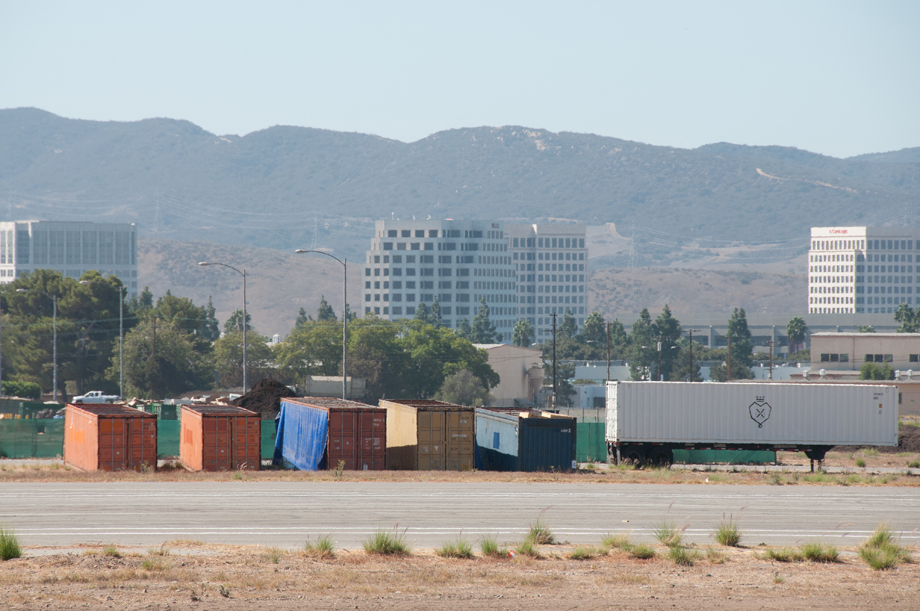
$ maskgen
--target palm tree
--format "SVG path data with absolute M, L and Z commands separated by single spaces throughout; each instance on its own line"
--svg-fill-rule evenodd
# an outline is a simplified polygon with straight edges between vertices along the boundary
M 534 330 L 528 319 L 519 319 L 515 324 L 513 328 L 513 344 L 517 346 L 528 347 L 532 343 L 534 336 Z
M 800 317 L 796 316 L 789 321 L 786 328 L 788 340 L 790 345 L 790 354 L 797 352 L 797 347 L 800 342 L 803 349 L 805 339 L 808 329 L 804 320 Z

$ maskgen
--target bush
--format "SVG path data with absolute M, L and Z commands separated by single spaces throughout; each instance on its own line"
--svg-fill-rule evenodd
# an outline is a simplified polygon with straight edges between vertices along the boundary
M 317 539 L 316 543 L 306 542 L 304 546 L 304 554 L 316 558 L 333 558 L 335 555 L 335 546 L 330 535 L 324 535 Z
M 668 555 L 672 561 L 681 566 L 693 566 L 694 562 L 698 559 L 699 553 L 695 550 L 680 546 L 671 546 Z
M 500 545 L 494 536 L 488 535 L 490 536 L 483 537 L 480 541 L 480 549 L 483 555 L 489 557 L 507 557 L 509 552 L 508 549 Z
M 472 544 L 466 539 L 459 535 L 454 542 L 448 542 L 442 545 L 436 552 L 438 556 L 449 558 L 456 558 L 469 559 L 473 557 Z
M 409 555 L 411 551 L 405 539 L 405 533 L 400 534 L 395 527 L 392 533 L 383 529 L 379 529 L 372 535 L 366 539 L 363 545 L 365 552 L 369 554 L 390 555 Z
M 859 552 L 862 559 L 875 570 L 885 570 L 894 568 L 902 562 L 912 562 L 911 554 L 904 548 L 899 546 L 891 530 L 886 525 L 880 525 L 876 530 L 861 546 Z
M 839 554 L 837 548 L 831 545 L 824 546 L 822 543 L 806 543 L 800 546 L 800 550 L 803 557 L 810 562 L 817 562 L 830 563 L 839 561 Z
M 731 547 L 737 547 L 741 539 L 741 533 L 736 522 L 731 517 L 726 521 L 723 515 L 723 519 L 719 524 L 714 535 L 715 540 L 721 545 Z
M 654 533 L 659 542 L 667 546 L 672 548 L 680 546 L 682 542 L 682 530 L 677 529 L 674 523 L 669 521 L 664 521 L 656 527 Z
M 11 380 L 2 380 L 2 394 L 5 396 L 16 396 L 24 398 L 30 398 L 36 400 L 40 400 L 41 396 L 41 388 L 37 383 L 29 382 L 20 382 Z
M 0 527 L 0 561 L 4 561 L 21 557 L 22 552 L 17 538 L 12 530 L 6 530 Z

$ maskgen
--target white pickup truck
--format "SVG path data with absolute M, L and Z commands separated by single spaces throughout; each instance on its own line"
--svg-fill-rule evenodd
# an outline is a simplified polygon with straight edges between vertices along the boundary
M 72 397 L 72 403 L 77 404 L 87 404 L 110 403 L 114 403 L 119 401 L 120 397 L 116 395 L 106 395 L 101 391 L 90 391 L 81 396 Z

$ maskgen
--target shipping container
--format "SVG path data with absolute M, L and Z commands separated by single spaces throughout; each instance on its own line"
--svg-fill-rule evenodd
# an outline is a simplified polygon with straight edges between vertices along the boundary
M 336 469 L 341 462 L 345 470 L 386 470 L 386 445 L 387 411 L 381 408 L 353 401 L 324 397 L 305 397 L 298 399 L 282 399 L 275 445 L 280 462 L 303 470 Z
M 247 470 L 259 470 L 261 465 L 261 420 L 259 414 L 240 407 L 225 405 L 182 405 L 181 410 L 180 459 L 185 466 L 194 470 L 212 471 Z
M 476 439 L 478 462 L 485 471 L 563 471 L 576 468 L 576 418 L 532 410 L 491 410 L 487 408 L 479 408 L 475 410 L 476 424 Z
M 417 470 L 471 470 L 475 465 L 475 417 L 474 408 L 436 401 L 420 400 L 401 400 L 391 401 L 381 400 L 379 406 L 387 410 L 387 468 L 392 469 Z
M 156 469 L 157 459 L 157 420 L 155 416 L 122 404 L 93 404 L 81 405 L 67 404 L 65 411 L 64 438 L 64 458 L 66 463 L 86 471 L 99 470 L 106 471 Z
M 823 460 L 825 453 L 834 445 L 897 445 L 898 425 L 898 397 L 896 388 L 872 385 L 763 383 L 609 382 L 607 388 L 606 438 L 609 454 L 616 461 L 627 459 L 639 462 L 671 463 L 674 449 L 698 450 L 702 449 L 763 451 L 788 450 L 802 451 L 814 460 Z

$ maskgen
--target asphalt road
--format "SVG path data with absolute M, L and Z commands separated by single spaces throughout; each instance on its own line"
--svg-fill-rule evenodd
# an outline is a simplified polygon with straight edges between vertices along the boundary
M 838 545 L 857 545 L 882 521 L 901 533 L 904 544 L 920 545 L 920 489 L 805 486 L 542 484 L 325 483 L 271 482 L 149 483 L 7 483 L 0 487 L 0 525 L 13 528 L 25 546 L 66 546 L 89 543 L 148 546 L 178 539 L 234 544 L 257 544 L 292 548 L 320 535 L 330 534 L 340 548 L 359 548 L 364 539 L 377 529 L 399 527 L 413 547 L 433 548 L 461 532 L 472 538 L 489 532 L 508 542 L 519 540 L 531 522 L 541 515 L 560 540 L 576 543 L 597 543 L 605 533 L 627 533 L 636 541 L 653 541 L 654 528 L 667 519 L 686 529 L 685 537 L 704 545 L 723 515 L 739 518 L 745 544 L 789 545 L 817 539 Z

